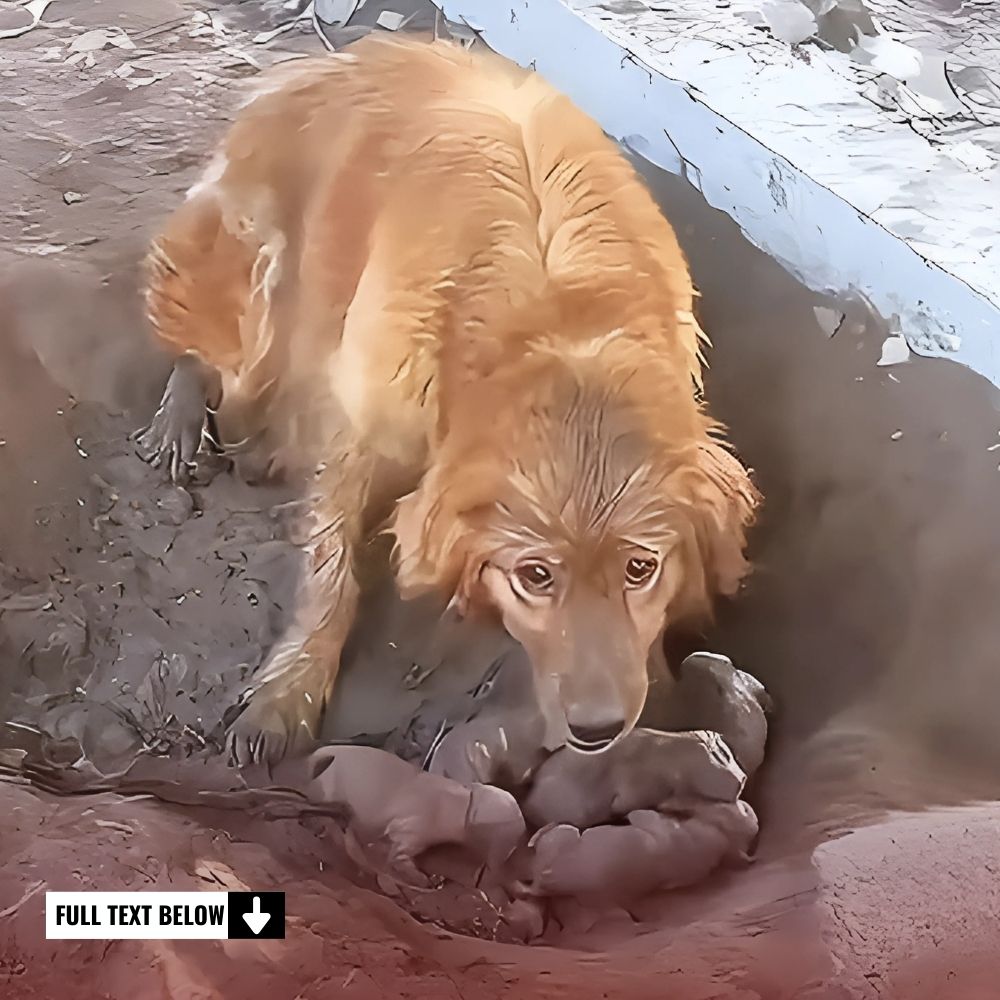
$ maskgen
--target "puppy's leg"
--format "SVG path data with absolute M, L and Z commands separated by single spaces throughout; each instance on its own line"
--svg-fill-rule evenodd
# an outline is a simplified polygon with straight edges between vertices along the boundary
M 304 752 L 318 739 L 320 722 L 339 672 L 341 654 L 356 614 L 360 590 L 351 558 L 360 541 L 369 476 L 366 458 L 347 454 L 323 476 L 321 499 L 313 514 L 320 527 L 309 539 L 309 560 L 293 625 L 274 648 L 244 696 L 247 705 L 229 729 L 229 746 L 235 761 L 242 765 L 258 762 L 271 763 Z

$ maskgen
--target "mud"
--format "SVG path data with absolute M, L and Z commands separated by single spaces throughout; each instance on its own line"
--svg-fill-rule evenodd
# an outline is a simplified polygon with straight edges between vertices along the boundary
M 51 997 L 71 986 L 83 997 L 244 997 L 600 996 L 685 997 L 987 996 L 996 979 L 995 806 L 965 805 L 998 795 L 994 595 L 1000 590 L 990 514 L 1000 500 L 998 391 L 958 366 L 920 361 L 875 369 L 887 328 L 858 304 L 814 298 L 796 285 L 677 178 L 650 177 L 684 242 L 703 296 L 700 315 L 714 342 L 709 390 L 769 500 L 754 542 L 758 574 L 709 637 L 673 637 L 672 663 L 692 648 L 718 649 L 765 683 L 779 710 L 772 752 L 750 788 L 763 830 L 755 865 L 594 918 L 568 902 L 542 928 L 550 947 L 514 945 L 499 912 L 509 900 L 480 896 L 442 857 L 433 891 L 419 891 L 379 872 L 332 816 L 281 816 L 272 803 L 238 810 L 119 796 L 56 797 L 15 780 L 5 783 L 0 865 L 0 982 L 19 997 Z M 0 171 L 9 209 L 0 215 L 0 494 L 0 645 L 5 743 L 113 773 L 141 751 L 172 753 L 177 787 L 230 788 L 215 759 L 225 711 L 288 615 L 299 564 L 285 531 L 293 497 L 219 473 L 181 492 L 152 474 L 127 445 L 127 435 L 150 417 L 169 370 L 144 339 L 135 291 L 137 261 L 145 240 L 187 186 L 255 65 L 323 46 L 305 29 L 254 47 L 252 35 L 282 20 L 274 5 L 55 1 L 39 28 L 0 45 Z M 444 648 L 428 640 L 426 624 L 437 608 L 395 603 L 375 590 L 325 736 L 387 744 L 411 760 L 424 756 L 443 719 L 474 724 L 476 692 L 507 644 L 502 636 L 454 634 Z M 287 890 L 290 936 L 282 944 L 45 942 L 41 934 L 44 888 L 201 888 L 221 885 Z M 71 41 L 86 29 L 122 26 L 137 49 L 106 44 L 67 66 Z M 831 338 L 817 320 L 816 307 L 849 314 Z M 649 716 L 665 720 L 670 710 L 653 683 Z

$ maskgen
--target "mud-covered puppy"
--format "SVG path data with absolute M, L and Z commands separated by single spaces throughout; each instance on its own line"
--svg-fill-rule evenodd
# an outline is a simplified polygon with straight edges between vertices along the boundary
M 768 730 L 768 717 L 773 711 L 773 703 L 761 682 L 747 672 L 738 669 L 727 656 L 709 652 L 695 652 L 686 657 L 677 669 L 677 679 L 662 707 L 655 715 L 656 728 L 670 731 L 707 730 L 720 733 L 748 778 L 758 770 L 764 759 Z
M 538 832 L 530 843 L 533 850 L 530 881 L 525 887 L 526 897 L 571 896 L 593 906 L 625 905 L 655 891 L 678 888 L 696 883 L 723 864 L 744 861 L 758 830 L 756 815 L 744 801 L 732 803 L 713 803 L 702 805 L 689 814 L 674 816 L 647 809 L 632 811 L 627 818 L 627 825 L 605 825 L 583 831 L 564 823 Z
M 306 792 L 311 800 L 341 806 L 351 817 L 350 829 L 363 844 L 388 841 L 391 862 L 396 868 L 412 872 L 415 859 L 434 846 L 459 845 L 490 866 L 497 868 L 510 856 L 524 835 L 525 824 L 515 799 L 507 792 L 492 786 L 477 784 L 466 787 L 441 776 L 421 771 L 413 765 L 379 749 L 360 746 L 332 746 L 315 751 L 309 758 L 313 775 Z
M 737 802 L 747 777 L 718 733 L 704 731 L 671 733 L 639 728 L 600 755 L 583 755 L 564 748 L 549 756 L 538 769 L 530 789 L 521 806 L 525 817 L 535 828 L 555 823 L 585 828 L 619 820 L 636 810 L 657 809 L 666 806 L 682 808 L 692 803 Z

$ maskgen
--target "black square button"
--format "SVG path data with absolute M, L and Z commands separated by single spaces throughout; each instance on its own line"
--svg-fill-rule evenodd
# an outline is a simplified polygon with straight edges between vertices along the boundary
M 228 939 L 285 939 L 285 896 L 284 892 L 228 892 Z

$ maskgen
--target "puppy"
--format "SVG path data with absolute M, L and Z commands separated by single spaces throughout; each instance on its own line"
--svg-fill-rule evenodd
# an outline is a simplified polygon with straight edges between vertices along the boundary
M 350 816 L 350 828 L 365 846 L 380 840 L 388 841 L 390 861 L 400 870 L 416 876 L 415 860 L 431 847 L 448 844 L 462 846 L 495 871 L 510 857 L 525 833 L 524 819 L 512 795 L 493 786 L 476 783 L 466 787 L 435 774 L 427 773 L 393 755 L 371 747 L 339 746 L 319 749 L 312 759 L 314 773 L 306 792 L 315 801 L 344 807 Z
M 744 862 L 758 831 L 757 817 L 746 801 L 705 803 L 692 808 L 689 815 L 673 816 L 645 808 L 628 813 L 626 824 L 597 826 L 583 831 L 564 823 L 542 829 L 530 840 L 532 877 L 525 889 L 528 896 L 575 896 L 582 902 L 602 908 L 612 905 L 627 907 L 649 892 L 679 888 L 699 882 L 720 865 Z
M 599 757 L 585 756 L 564 748 L 547 759 L 537 770 L 530 790 L 521 804 L 525 818 L 537 828 L 552 824 L 570 824 L 581 829 L 619 821 L 636 810 L 670 808 L 685 809 L 708 802 L 736 802 L 743 790 L 747 777 L 718 733 L 702 731 L 667 733 L 638 727 Z
M 759 499 L 746 471 L 721 444 L 720 429 L 701 406 L 701 334 L 692 313 L 694 290 L 674 233 L 621 153 L 593 122 L 542 80 L 491 55 L 373 34 L 337 56 L 293 61 L 262 76 L 257 96 L 242 110 L 204 174 L 154 243 L 149 260 L 148 309 L 153 329 L 179 360 L 153 423 L 140 439 L 142 453 L 181 476 L 191 463 L 205 413 L 177 400 L 207 400 L 223 437 L 240 442 L 249 475 L 303 475 L 312 497 L 311 566 L 292 627 L 259 672 L 232 733 L 235 756 L 273 760 L 310 744 L 330 693 L 358 601 L 357 552 L 386 514 L 396 541 L 397 578 L 403 596 L 436 589 L 459 609 L 492 612 L 530 655 L 547 723 L 560 740 L 581 751 L 599 751 L 634 726 L 646 697 L 646 657 L 667 623 L 709 612 L 714 596 L 734 593 L 747 571 L 744 536 Z
M 773 711 L 772 700 L 760 682 L 753 676 L 736 668 L 730 659 L 724 655 L 701 651 L 688 655 L 677 669 L 677 679 L 660 711 L 655 713 L 655 727 L 669 731 L 706 730 L 720 734 L 748 779 L 755 774 L 764 761 L 768 731 L 768 717 Z

